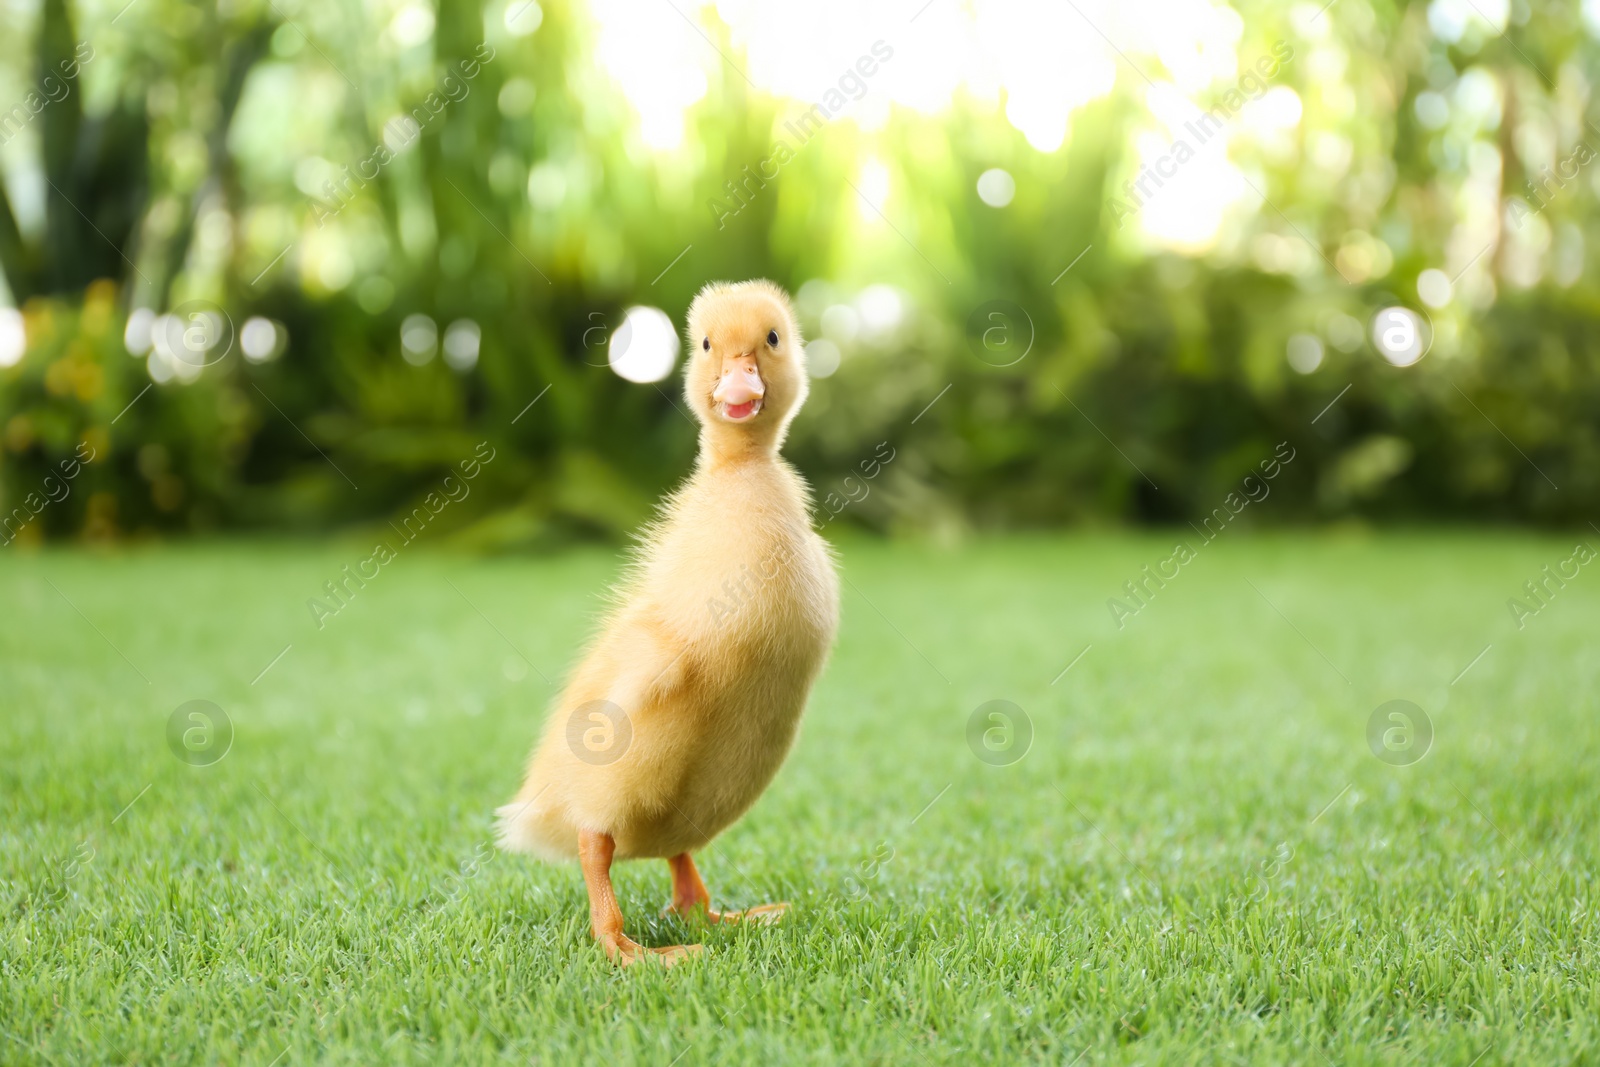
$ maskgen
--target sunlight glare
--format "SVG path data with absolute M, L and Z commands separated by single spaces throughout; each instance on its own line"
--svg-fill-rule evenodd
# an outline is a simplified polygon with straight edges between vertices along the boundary
M 880 212 L 885 212 L 890 193 L 890 174 L 886 165 L 878 159 L 869 158 L 862 166 L 857 183 L 859 194 L 856 199 L 861 218 L 870 222 L 880 221 Z
M 708 84 L 705 68 L 707 45 L 671 4 L 638 4 L 620 0 L 590 0 L 591 12 L 600 26 L 594 55 L 601 68 L 611 76 L 638 116 L 640 137 L 652 149 L 668 151 L 678 148 L 683 140 L 685 111 L 706 95 Z M 710 59 L 721 62 L 713 51 Z
M 1039 152 L 1055 152 L 1066 142 L 1074 112 L 1110 93 L 1118 78 L 1139 80 L 1106 39 L 1116 40 L 1128 61 L 1172 79 L 1185 94 L 1237 76 L 1243 23 L 1230 7 L 1191 0 L 1157 0 L 1133 10 L 1102 0 L 1063 5 L 1052 0 L 994 0 L 973 6 L 936 2 L 918 11 L 908 26 L 904 0 L 816 0 L 804 5 L 780 5 L 754 0 L 725 0 L 643 5 L 620 0 L 587 0 L 594 24 L 596 61 L 632 107 L 645 143 L 660 152 L 682 149 L 685 111 L 707 94 L 709 79 L 749 84 L 793 106 L 808 108 L 832 92 L 846 102 L 835 118 L 869 131 L 881 129 L 896 106 L 933 116 L 948 110 L 960 92 L 981 106 L 996 108 Z

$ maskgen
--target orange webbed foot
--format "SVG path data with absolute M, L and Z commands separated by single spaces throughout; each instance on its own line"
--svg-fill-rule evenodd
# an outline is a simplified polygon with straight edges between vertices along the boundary
M 652 960 L 669 967 L 703 952 L 704 947 L 698 944 L 669 946 L 656 948 L 641 945 L 621 934 L 598 937 L 608 957 L 620 966 L 626 967 L 641 961 Z
M 674 903 L 663 910 L 662 916 L 674 915 L 687 920 L 702 918 L 711 924 L 734 923 L 749 923 L 757 925 L 774 925 L 783 918 L 790 906 L 787 902 L 775 902 L 737 911 L 720 912 L 696 903 L 686 906 Z
M 734 912 L 722 913 L 716 921 L 723 922 L 746 922 L 761 925 L 774 925 L 785 916 L 790 906 L 788 902 L 774 902 Z
M 790 907 L 787 902 L 771 903 L 733 912 L 719 912 L 711 908 L 709 895 L 689 854 L 683 853 L 669 859 L 673 880 L 673 902 L 661 914 L 690 919 L 699 916 L 712 924 L 746 922 L 761 925 L 771 925 L 780 920 Z
M 590 900 L 591 928 L 593 935 L 610 959 L 619 965 L 626 967 L 642 960 L 653 960 L 669 967 L 704 951 L 701 945 L 680 945 L 655 948 L 643 946 L 629 939 L 623 932 L 623 917 L 617 904 L 609 873 L 615 850 L 614 839 L 608 834 L 593 832 L 579 832 L 579 856 Z

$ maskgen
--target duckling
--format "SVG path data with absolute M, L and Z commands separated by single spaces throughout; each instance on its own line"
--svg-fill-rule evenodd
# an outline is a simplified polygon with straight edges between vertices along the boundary
M 809 488 L 778 452 L 808 390 L 802 341 L 789 297 L 772 282 L 707 285 L 689 308 L 684 395 L 700 426 L 698 462 L 686 483 L 664 501 L 655 520 L 644 530 L 625 579 L 613 590 L 613 607 L 554 705 L 517 797 L 498 810 L 500 845 L 552 859 L 578 858 L 588 891 L 592 934 L 610 958 L 624 965 L 649 957 L 671 964 L 703 948 L 699 944 L 647 949 L 628 938 L 609 876 L 614 859 L 666 858 L 672 876 L 672 913 L 703 913 L 711 922 L 776 921 L 789 906 L 779 902 L 739 912 L 716 912 L 691 856 L 744 814 L 769 784 L 792 746 L 808 694 L 831 649 L 838 621 L 839 589 L 832 552 L 809 522 Z

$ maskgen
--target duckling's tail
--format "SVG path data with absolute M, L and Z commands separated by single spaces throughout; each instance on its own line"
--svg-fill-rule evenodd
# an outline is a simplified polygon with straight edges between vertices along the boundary
M 557 814 L 537 803 L 544 789 L 530 797 L 521 796 L 496 810 L 497 818 L 496 841 L 500 848 L 507 851 L 528 853 L 543 859 L 554 861 L 573 858 L 577 852 L 576 832 L 564 832 Z

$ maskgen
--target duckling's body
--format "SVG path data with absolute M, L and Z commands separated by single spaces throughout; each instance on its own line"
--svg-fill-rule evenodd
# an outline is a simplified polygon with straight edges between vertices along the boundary
M 770 782 L 791 746 L 811 684 L 824 663 L 837 621 L 837 583 L 826 546 L 810 528 L 803 485 L 788 465 L 774 458 L 700 469 L 664 506 L 662 517 L 647 535 L 632 576 L 618 591 L 619 603 L 574 674 L 551 716 L 521 792 L 504 810 L 505 842 L 556 858 L 577 856 L 579 828 L 604 829 L 615 838 L 617 858 L 669 857 L 701 847 L 744 813 Z M 756 501 L 733 522 L 725 514 L 731 501 Z M 619 721 L 612 709 L 592 705 L 605 700 L 627 716 Z
M 555 705 L 518 797 L 501 809 L 501 844 L 554 858 L 579 857 L 589 884 L 595 933 L 610 954 L 626 963 L 648 952 L 624 938 L 607 871 L 612 858 L 662 857 L 672 862 L 675 906 L 681 911 L 709 905 L 689 855 L 740 817 L 767 787 L 791 746 L 810 688 L 826 659 L 838 622 L 838 587 L 830 550 L 810 526 L 806 485 L 777 452 L 787 425 L 806 393 L 800 341 L 787 298 L 770 283 L 746 283 L 704 291 L 690 313 L 692 356 L 686 377 L 686 395 L 703 424 L 698 467 L 641 538 L 630 576 L 616 591 L 616 605 Z

